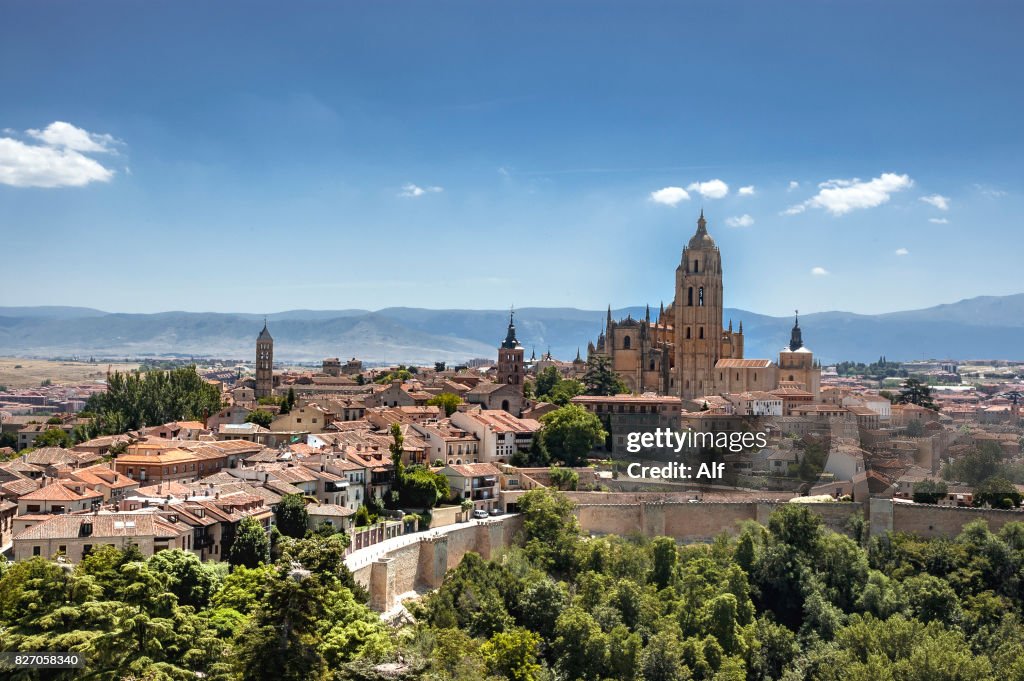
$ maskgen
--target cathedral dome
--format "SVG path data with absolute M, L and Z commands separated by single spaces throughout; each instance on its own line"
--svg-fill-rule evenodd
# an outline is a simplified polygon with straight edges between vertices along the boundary
M 703 215 L 703 209 L 697 222 L 698 227 L 696 232 L 691 238 L 688 243 L 687 249 L 712 249 L 716 247 L 715 241 L 708 233 L 706 229 L 706 221 Z

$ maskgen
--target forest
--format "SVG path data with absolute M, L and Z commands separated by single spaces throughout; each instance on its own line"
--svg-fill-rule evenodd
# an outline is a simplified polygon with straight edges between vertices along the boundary
M 78 651 L 88 660 L 86 670 L 17 671 L 4 678 L 377 680 L 398 679 L 550 681 L 799 680 L 906 681 L 1024 679 L 1024 630 L 1021 623 L 1024 588 L 1024 523 L 1011 523 L 994 533 L 981 521 L 971 523 L 956 538 L 927 540 L 899 534 L 865 538 L 865 522 L 854 520 L 844 533 L 829 531 L 809 508 L 795 504 L 776 509 L 766 526 L 750 522 L 708 544 L 680 545 L 670 538 L 587 536 L 578 529 L 570 502 L 556 491 L 540 489 L 521 497 L 522 527 L 517 544 L 489 561 L 469 553 L 438 589 L 407 605 L 409 613 L 388 624 L 365 606 L 367 595 L 343 565 L 344 538 L 310 535 L 297 540 L 274 533 L 269 562 L 250 567 L 198 562 L 194 555 L 170 550 L 145 559 L 136 551 L 104 547 L 74 566 L 40 558 L 0 566 L 0 649 Z

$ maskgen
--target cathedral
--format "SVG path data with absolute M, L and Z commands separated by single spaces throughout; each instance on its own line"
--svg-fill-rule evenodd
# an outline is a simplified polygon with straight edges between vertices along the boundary
M 681 261 L 676 269 L 674 299 L 666 308 L 663 304 L 653 322 L 649 305 L 643 320 L 631 318 L 614 321 L 609 307 L 606 326 L 595 343 L 588 344 L 588 357 L 607 356 L 615 372 L 634 393 L 654 392 L 688 399 L 731 392 L 768 391 L 783 387 L 795 388 L 818 396 L 820 371 L 810 350 L 803 346 L 798 319 L 795 324 L 790 344 L 782 350 L 778 364 L 766 359 L 745 359 L 742 321 L 735 331 L 731 320 L 723 327 L 723 273 L 720 251 L 707 230 L 707 223 L 701 210 L 696 231 L 682 251 Z

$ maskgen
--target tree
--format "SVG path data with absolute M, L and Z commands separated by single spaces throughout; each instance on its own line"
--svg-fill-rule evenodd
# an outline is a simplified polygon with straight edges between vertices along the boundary
M 462 404 L 463 400 L 456 394 L 448 392 L 443 392 L 427 400 L 426 404 L 430 406 L 439 406 L 444 408 L 446 418 L 449 417 L 457 410 L 458 405 Z
M 228 557 L 229 563 L 233 566 L 241 565 L 250 568 L 257 568 L 261 563 L 269 562 L 269 555 L 270 543 L 264 528 L 254 516 L 245 516 L 239 524 L 237 532 Z
M 534 387 L 534 392 L 538 400 L 544 401 L 561 379 L 557 369 L 553 366 L 548 366 L 538 372 Z
M 570 469 L 558 467 L 550 467 L 549 472 L 552 484 L 557 489 L 563 491 L 569 490 L 574 491 L 578 488 L 579 474 Z
M 974 502 L 976 506 L 988 505 L 994 508 L 1005 509 L 1015 508 L 1021 504 L 1022 496 L 1013 483 L 1001 476 L 995 476 L 987 479 L 975 488 L 974 497 Z
M 102 415 L 103 434 L 116 434 L 141 427 L 180 420 L 204 420 L 221 409 L 221 396 L 218 388 L 201 377 L 193 365 L 165 371 L 134 372 L 130 373 L 116 372 L 109 376 L 106 392 L 93 394 L 86 403 L 86 411 Z
M 586 387 L 586 395 L 609 396 L 629 392 L 628 389 L 611 367 L 610 361 L 606 356 L 594 355 L 588 359 L 583 381 Z
M 547 401 L 562 406 L 569 404 L 572 398 L 585 393 L 585 386 L 579 381 L 572 379 L 565 379 L 559 381 L 547 396 Z
M 257 409 L 247 414 L 245 421 L 250 423 L 254 423 L 264 428 L 269 428 L 275 417 L 274 414 L 266 410 L 261 409 Z
M 939 481 L 927 479 L 917 483 L 913 487 L 913 501 L 917 503 L 936 504 L 948 494 L 948 485 L 943 481 Z
M 65 431 L 59 428 L 51 428 L 43 432 L 36 437 L 34 441 L 33 446 L 37 448 L 46 447 L 56 447 L 69 448 L 73 445 L 71 436 Z
M 658 537 L 652 543 L 653 567 L 651 579 L 660 590 L 669 586 L 673 580 L 678 557 L 675 541 L 667 537 Z
M 396 422 L 391 425 L 390 432 L 393 441 L 389 444 L 389 449 L 397 483 L 401 486 L 404 475 L 404 465 L 402 461 L 404 450 L 404 438 L 400 424 Z
M 540 564 L 552 569 L 561 571 L 568 570 L 573 563 L 575 550 L 579 540 L 579 524 L 573 513 L 573 504 L 559 492 L 545 488 L 538 488 L 524 493 L 519 500 L 519 509 L 523 517 L 522 531 L 526 553 Z
M 582 462 L 593 448 L 604 443 L 606 434 L 598 417 L 580 406 L 571 404 L 544 415 L 541 420 L 545 428 L 541 431 L 545 446 L 553 458 L 560 460 L 567 466 L 576 466 Z
M 166 589 L 177 597 L 179 604 L 191 606 L 198 611 L 207 607 L 214 588 L 214 578 L 195 554 L 179 549 L 171 549 L 156 553 L 148 561 L 148 566 L 157 574 L 165 576 L 167 580 Z
M 299 494 L 285 494 L 277 505 L 276 518 L 276 524 L 282 534 L 289 537 L 298 538 L 305 536 L 308 526 L 308 520 L 309 516 L 303 496 Z
M 930 388 L 927 384 L 916 378 L 911 377 L 905 381 L 899 393 L 896 397 L 896 402 L 903 404 L 914 404 L 932 410 L 937 410 L 937 406 L 933 402 Z
M 540 636 L 523 628 L 514 628 L 509 631 L 496 633 L 480 648 L 488 672 L 513 681 L 535 681 L 540 678 L 541 667 L 537 660 Z
M 442 361 L 437 361 L 434 365 L 435 372 L 440 373 L 446 371 L 446 363 Z

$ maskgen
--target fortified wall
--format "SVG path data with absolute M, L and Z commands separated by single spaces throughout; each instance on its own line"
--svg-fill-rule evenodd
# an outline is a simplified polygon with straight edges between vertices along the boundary
M 645 537 L 668 536 L 685 543 L 709 542 L 723 532 L 736 534 L 744 520 L 767 524 L 771 512 L 787 502 L 768 500 L 721 502 L 693 502 L 668 498 L 663 494 L 652 495 L 592 493 L 568 493 L 583 531 L 593 534 L 641 535 Z M 448 570 L 457 566 L 468 552 L 475 552 L 487 559 L 511 544 L 522 525 L 522 516 L 511 515 L 422 535 L 422 539 L 390 551 L 374 561 L 353 570 L 355 580 L 370 591 L 370 607 L 383 612 L 395 606 L 400 595 L 415 591 L 426 591 L 439 587 Z M 844 502 L 809 503 L 807 508 L 822 517 L 825 527 L 838 532 L 846 532 L 850 518 L 862 512 L 873 536 L 892 531 L 914 534 L 926 538 L 955 537 L 967 523 L 980 519 L 986 520 L 990 530 L 997 531 L 1008 522 L 1024 521 L 1023 512 L 910 504 L 875 498 L 866 503 Z
M 379 611 L 387 611 L 396 605 L 398 597 L 409 592 L 431 590 L 440 586 L 448 570 L 456 567 L 467 553 L 474 552 L 488 559 L 510 544 L 522 525 L 522 517 L 512 515 L 452 528 L 436 533 L 424 533 L 420 540 L 391 550 L 372 562 L 354 569 L 352 573 L 355 580 L 370 592 L 370 607 Z

